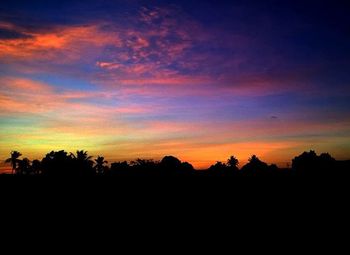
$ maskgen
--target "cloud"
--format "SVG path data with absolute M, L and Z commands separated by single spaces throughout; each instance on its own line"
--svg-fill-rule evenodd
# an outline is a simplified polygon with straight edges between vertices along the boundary
M 164 152 L 178 155 L 185 160 L 192 162 L 197 167 L 206 167 L 218 160 L 224 160 L 233 153 L 243 161 L 253 153 L 257 153 L 270 162 L 274 162 L 273 152 L 280 150 L 296 153 L 304 146 L 305 139 L 299 138 L 319 134 L 313 141 L 317 143 L 329 134 L 348 132 L 349 122 L 339 121 L 327 122 L 322 121 L 318 118 L 307 118 L 314 115 L 312 111 L 303 120 L 291 114 L 285 114 L 282 121 L 270 121 L 269 115 L 263 118 L 252 117 L 246 120 L 222 119 L 209 115 L 201 120 L 194 118 L 187 120 L 184 116 L 192 109 L 168 101 L 166 106 L 159 102 L 155 102 L 149 105 L 141 99 L 136 103 L 120 98 L 118 93 L 111 91 L 92 91 L 58 90 L 48 84 L 27 79 L 11 77 L 1 77 L 0 82 L 0 110 L 2 117 L 8 115 L 12 118 L 33 119 L 31 127 L 24 127 L 20 133 L 8 132 L 2 128 L 1 140 L 12 140 L 11 145 L 17 141 L 25 148 L 40 148 L 44 151 L 58 147 L 68 149 L 74 146 L 84 146 L 84 148 L 93 148 L 106 156 L 114 159 L 116 155 L 110 155 L 108 150 L 119 151 L 118 155 L 122 158 L 130 160 L 137 156 L 162 157 Z M 91 99 L 99 98 L 104 100 L 119 99 L 119 106 L 95 104 Z M 197 114 L 204 115 L 207 104 L 199 104 Z M 208 107 L 215 112 L 220 112 L 220 108 Z M 182 115 L 180 119 L 173 118 L 178 115 Z M 137 155 L 145 150 L 147 154 Z M 40 121 L 36 121 L 34 117 L 40 117 Z M 40 143 L 39 147 L 34 145 Z
M 186 69 L 186 65 L 191 59 L 188 55 L 197 42 L 196 34 L 199 29 L 193 21 L 178 9 L 166 8 L 141 8 L 139 15 L 136 17 L 131 26 L 119 27 L 118 30 L 122 31 L 120 37 L 122 46 L 119 48 L 111 49 L 111 53 L 107 56 L 102 56 L 95 64 L 101 68 L 102 74 L 99 74 L 105 79 L 116 80 L 120 83 L 138 83 L 141 79 L 143 85 L 148 79 L 152 84 L 157 80 L 166 80 L 170 72 L 172 75 L 171 80 L 181 79 L 186 74 L 180 69 Z M 184 21 L 187 26 L 182 26 Z
M 78 60 L 81 56 L 82 52 L 86 51 L 88 47 L 92 47 L 96 49 L 109 45 L 118 47 L 120 43 L 117 32 L 109 32 L 103 30 L 103 24 L 67 26 L 54 26 L 49 29 L 36 31 L 29 30 L 23 27 L 18 27 L 12 24 L 6 23 L 1 24 L 3 31 L 5 27 L 8 34 L 19 35 L 5 38 L 0 38 L 0 56 L 5 57 L 22 58 L 39 59 L 41 60 L 50 59 L 50 60 L 59 58 L 62 54 L 70 60 Z
M 27 79 L 17 79 L 5 77 L 1 77 L 0 80 L 1 87 L 0 88 L 0 107 L 2 114 L 8 113 L 21 112 L 37 112 L 48 111 L 55 107 L 59 107 L 59 102 L 55 100 L 52 100 L 52 95 L 54 95 L 54 91 L 50 87 L 45 84 L 37 82 L 32 81 Z
M 98 67 L 107 69 L 108 70 L 118 69 L 124 67 L 120 64 L 111 62 L 103 62 L 97 61 L 96 64 Z
M 45 113 L 59 113 L 63 116 L 77 115 L 81 114 L 82 117 L 89 115 L 102 115 L 106 118 L 111 115 L 116 114 L 131 114 L 144 113 L 150 110 L 148 107 L 135 105 L 116 106 L 100 105 L 96 105 L 93 100 L 99 99 L 104 100 L 111 97 L 118 97 L 118 93 L 98 91 L 99 92 L 78 90 L 64 90 L 55 88 L 48 84 L 27 79 L 12 77 L 0 77 L 0 106 L 1 114 L 30 113 L 34 114 Z
M 239 52 L 248 52 L 254 45 L 252 39 L 241 34 L 232 34 L 225 31 L 203 26 L 180 9 L 175 7 L 159 8 L 160 7 L 148 8 L 143 7 L 139 10 L 138 15 L 130 17 L 126 23 L 95 21 L 87 24 L 71 25 L 49 25 L 36 30 L 5 22 L 0 23 L 0 28 L 21 35 L 20 37 L 0 39 L 0 62 L 4 62 L 15 66 L 17 70 L 24 73 L 59 72 L 63 74 L 79 76 L 100 85 L 106 85 L 110 88 L 124 86 L 152 86 L 157 85 L 191 87 L 177 92 L 177 94 L 192 93 L 206 94 L 193 86 L 215 86 L 220 93 L 243 94 L 255 93 L 274 92 L 270 87 L 281 87 L 271 82 L 259 74 L 255 80 L 243 76 L 251 77 L 251 73 L 241 69 L 241 65 L 251 61 L 250 56 Z M 233 55 L 222 54 L 233 49 L 237 52 Z
M 0 27 L 0 40 L 5 40 L 22 39 L 26 39 L 31 38 L 31 36 L 14 30 L 5 29 Z

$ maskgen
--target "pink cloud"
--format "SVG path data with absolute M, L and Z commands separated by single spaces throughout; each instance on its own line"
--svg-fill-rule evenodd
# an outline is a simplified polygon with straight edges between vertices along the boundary
M 214 67 L 239 69 L 240 65 L 249 61 L 248 57 L 239 55 L 232 59 L 228 60 L 221 55 L 209 51 L 199 53 L 188 51 L 199 44 L 203 46 L 207 43 L 214 42 L 220 47 L 234 47 L 237 51 L 255 46 L 251 39 L 239 34 L 227 34 L 222 31 L 216 31 L 211 27 L 203 27 L 177 8 L 141 8 L 138 18 L 134 16 L 132 25 L 99 23 L 85 25 L 53 27 L 50 31 L 29 31 L 9 23 L 0 23 L 2 27 L 11 29 L 31 36 L 27 38 L 4 40 L 0 40 L 0 56 L 4 54 L 13 58 L 26 59 L 30 62 L 34 59 L 54 59 L 53 63 L 61 63 L 88 60 L 88 64 L 97 69 L 96 73 L 75 73 L 69 66 L 65 72 L 69 75 L 89 80 L 106 90 L 117 90 L 120 95 L 125 96 L 129 94 L 155 96 L 183 96 L 188 95 L 208 97 L 213 97 L 221 95 L 246 96 L 261 96 L 294 90 L 304 91 L 311 86 L 300 81 L 300 77 L 308 77 L 301 72 L 297 71 L 292 74 L 248 74 L 243 72 L 235 75 L 225 73 L 211 74 Z M 48 67 L 34 64 L 26 64 L 21 72 L 39 72 Z M 12 99 L 3 95 L 2 100 L 8 104 Z M 109 33 L 103 29 L 104 25 L 109 26 Z M 272 59 L 271 62 L 278 62 L 282 59 Z M 103 53 L 107 46 L 108 54 Z M 50 72 L 55 73 L 55 66 Z M 60 68 L 59 72 L 64 73 Z
M 71 69 L 60 70 L 60 74 L 64 72 L 70 75 L 77 75 L 91 79 L 98 84 L 113 84 L 113 86 L 173 85 L 180 86 L 217 84 L 217 78 L 210 74 L 207 62 L 218 66 L 223 64 L 222 58 L 213 53 L 190 53 L 190 49 L 200 43 L 218 42 L 217 38 L 212 38 L 207 30 L 213 28 L 204 28 L 176 7 L 169 8 L 141 8 L 139 16 L 134 18 L 132 27 L 125 24 L 119 24 L 99 23 L 83 25 L 53 27 L 49 30 L 31 31 L 6 23 L 1 25 L 29 36 L 28 38 L 0 40 L 0 56 L 23 60 L 27 60 L 32 65 L 25 65 L 22 71 L 33 73 L 49 69 L 46 65 L 31 63 L 35 60 L 45 61 L 49 60 L 55 64 L 73 63 L 79 61 L 93 65 L 100 69 L 98 73 L 80 74 L 71 73 Z M 238 45 L 240 41 L 245 41 L 239 36 L 233 36 L 219 41 L 234 41 Z M 201 71 L 188 74 L 182 70 L 193 71 Z M 104 26 L 108 26 L 108 32 L 104 30 Z M 108 54 L 103 53 L 108 47 Z M 193 89 L 187 91 L 193 93 Z M 172 67 L 176 64 L 177 68 Z M 240 61 L 236 60 L 238 65 Z
M 134 114 L 143 113 L 154 110 L 153 109 L 145 106 L 136 105 L 116 106 L 99 106 L 89 103 L 89 100 L 99 98 L 104 99 L 112 97 L 118 97 L 120 93 L 114 93 L 110 91 L 91 92 L 87 91 L 57 91 L 51 86 L 47 84 L 27 79 L 10 77 L 1 77 L 0 80 L 1 87 L 0 88 L 0 104 L 1 114 L 16 113 L 29 113 L 60 112 L 65 115 L 68 116 L 75 113 L 80 114 L 83 116 L 91 114 L 97 115 L 102 114 L 106 119 L 109 115 L 118 114 Z M 76 102 L 72 99 L 85 99 L 84 101 Z
M 97 63 L 96 61 L 96 65 L 101 68 L 103 68 L 109 70 L 118 69 L 124 66 L 122 65 L 117 63 L 109 62 L 102 62 L 98 61 Z

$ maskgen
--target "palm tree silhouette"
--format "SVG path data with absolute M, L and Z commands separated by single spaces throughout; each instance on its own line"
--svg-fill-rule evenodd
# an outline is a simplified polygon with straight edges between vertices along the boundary
M 76 159 L 78 161 L 83 162 L 87 162 L 92 163 L 92 159 L 91 161 L 92 156 L 88 156 L 88 152 L 83 150 L 79 151 L 76 151 L 76 157 L 72 152 L 71 154 L 72 158 Z
M 94 161 L 90 159 L 92 159 L 92 156 L 89 156 L 87 151 L 81 150 L 80 152 L 78 149 L 75 156 L 72 152 L 71 155 L 72 160 L 73 158 L 73 163 L 74 167 L 73 168 L 75 172 L 76 170 L 76 174 L 81 175 L 91 175 L 95 174 L 95 172 L 93 168 Z
M 19 157 L 23 155 L 19 152 L 17 151 L 13 151 L 10 153 L 11 157 L 7 159 L 6 159 L 5 163 L 11 163 L 12 167 L 12 175 L 14 172 L 17 168 L 17 164 L 19 161 Z
M 104 172 L 105 166 L 103 165 L 108 163 L 104 158 L 104 157 L 99 156 L 95 159 L 96 165 L 95 167 L 94 167 L 98 175 L 99 174 L 103 174 Z
M 227 166 L 231 168 L 238 169 L 238 165 L 239 163 L 238 159 L 234 156 L 231 156 L 227 161 Z

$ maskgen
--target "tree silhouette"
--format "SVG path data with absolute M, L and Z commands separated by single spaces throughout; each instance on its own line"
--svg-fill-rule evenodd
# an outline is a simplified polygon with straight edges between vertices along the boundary
M 122 161 L 124 162 L 115 162 L 111 164 L 111 168 L 110 169 L 109 174 L 113 176 L 123 174 L 125 175 L 129 170 L 130 172 L 130 166 L 127 161 Z
M 249 176 L 264 175 L 268 175 L 269 173 L 270 168 L 269 168 L 268 164 L 267 164 L 259 159 L 256 155 L 253 155 L 252 157 L 248 159 L 248 163 L 244 166 L 241 168 L 242 174 Z
M 90 159 L 92 159 L 92 156 L 89 156 L 87 151 L 81 150 L 82 151 L 77 150 L 75 155 L 72 153 L 70 154 L 73 160 L 74 164 L 74 171 L 76 171 L 76 174 L 81 176 L 82 175 L 91 175 L 95 174 L 95 172 L 93 168 L 94 161 Z
M 181 164 L 181 168 L 185 171 L 190 172 L 194 172 L 195 170 L 194 168 L 190 163 L 186 162 L 182 162 Z
M 45 175 L 54 176 L 63 176 L 72 175 L 74 171 L 74 167 L 72 163 L 72 156 L 70 155 L 66 152 L 62 150 L 63 151 L 58 151 L 56 152 L 52 151 L 46 155 L 43 159 L 41 163 L 42 163 L 43 174 Z
M 32 166 L 32 170 L 33 174 L 38 175 L 42 173 L 42 165 L 40 161 L 38 160 L 33 160 L 32 164 L 31 168 Z
M 18 158 L 23 155 L 19 152 L 17 151 L 13 151 L 9 154 L 12 156 L 4 161 L 7 163 L 11 163 L 12 167 L 12 174 L 13 174 L 15 170 L 16 172 L 17 166 L 17 164 L 19 160 Z
M 230 169 L 231 168 L 235 170 L 238 170 L 238 166 L 239 162 L 237 158 L 233 156 L 231 156 L 227 161 L 227 165 Z
M 72 152 L 70 155 L 75 159 L 78 161 L 82 162 L 86 162 L 90 164 L 93 164 L 92 157 L 93 156 L 89 156 L 87 151 L 81 150 L 82 151 L 78 151 L 80 150 L 76 151 L 76 155 L 75 156 Z
M 19 160 L 18 163 L 18 174 L 22 175 L 26 175 L 30 174 L 31 170 L 30 160 L 27 158 L 22 159 L 24 160 Z
M 298 176 L 299 175 L 318 175 L 322 174 L 324 175 L 329 173 L 334 172 L 333 169 L 337 168 L 337 164 L 336 160 L 327 153 L 322 153 L 319 157 L 316 153 L 316 152 L 311 150 L 310 152 L 305 152 L 300 155 L 296 157 L 292 160 L 292 168 Z
M 219 162 L 221 161 L 216 162 L 216 164 L 211 166 L 207 174 L 209 175 L 220 176 L 235 176 L 239 174 L 239 171 L 238 166 L 239 162 L 237 158 L 233 156 L 231 156 L 227 161 L 227 163 Z
M 163 175 L 189 175 L 193 174 L 194 169 L 192 165 L 187 162 L 182 162 L 177 158 L 173 156 L 165 156 L 161 161 L 159 164 L 159 167 Z
M 98 156 L 95 160 L 96 165 L 95 165 L 94 169 L 96 170 L 96 173 L 101 175 L 104 174 L 106 167 L 107 166 L 103 165 L 109 163 L 103 158 L 105 157 Z
M 158 164 L 158 162 L 156 162 L 152 159 L 141 159 L 139 158 L 134 161 L 132 161 L 130 162 L 132 167 L 137 170 L 151 170 L 156 168 Z
M 181 161 L 177 158 L 173 156 L 166 156 L 161 160 L 160 165 L 160 166 L 162 169 L 166 169 L 167 171 L 179 169 L 181 168 Z
M 224 163 L 220 161 L 217 161 L 216 164 L 212 165 L 209 169 L 205 174 L 213 176 L 223 176 L 227 174 L 227 165 Z
M 350 160 L 337 161 L 329 153 L 323 153 L 318 156 L 315 151 L 305 152 L 296 157 L 292 161 L 292 169 L 279 169 L 276 164 L 269 165 L 261 160 L 255 155 L 248 159 L 248 163 L 239 170 L 238 167 L 239 162 L 237 158 L 232 156 L 224 163 L 220 161 L 213 165 L 208 170 L 196 171 L 190 163 L 184 162 L 173 156 L 166 156 L 160 161 L 155 161 L 151 159 L 138 159 L 129 163 L 127 161 L 111 163 L 110 171 L 106 164 L 108 163 L 103 156 L 99 156 L 93 161 L 86 150 L 78 150 L 75 154 L 62 151 L 52 151 L 45 156 L 42 160 L 34 160 L 32 163 L 28 158 L 18 159 L 23 155 L 17 151 L 11 151 L 11 157 L 5 160 L 6 163 L 11 163 L 12 167 L 12 174 L 23 175 L 39 175 L 60 177 L 93 176 L 97 174 L 103 176 L 151 176 L 155 177 L 162 176 L 219 176 L 228 177 L 233 176 L 237 177 L 254 176 L 310 176 L 314 177 L 319 176 L 340 176 L 345 178 L 350 176 Z

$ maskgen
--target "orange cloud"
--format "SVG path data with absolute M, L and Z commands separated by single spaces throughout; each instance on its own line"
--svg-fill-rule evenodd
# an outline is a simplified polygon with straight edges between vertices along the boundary
M 60 52 L 65 53 L 65 56 L 71 59 L 77 59 L 86 47 L 92 47 L 97 48 L 108 45 L 121 46 L 121 41 L 117 32 L 105 31 L 98 25 L 72 26 L 64 26 L 54 27 L 49 31 L 38 31 L 36 32 L 28 31 L 23 28 L 17 27 L 11 24 L 4 23 L 0 26 L 8 28 L 27 36 L 23 38 L 7 39 L 0 39 L 0 56 L 7 56 L 19 58 L 29 57 L 34 58 L 45 59 L 54 57 Z

